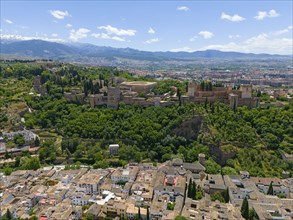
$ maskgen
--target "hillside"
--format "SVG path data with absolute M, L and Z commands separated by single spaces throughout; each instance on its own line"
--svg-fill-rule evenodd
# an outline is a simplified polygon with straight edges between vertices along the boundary
M 208 173 L 220 173 L 222 167 L 231 174 L 247 169 L 253 176 L 281 176 L 283 170 L 292 171 L 292 163 L 282 160 L 281 151 L 292 154 L 293 139 L 292 135 L 293 121 L 293 106 L 292 102 L 281 108 L 268 107 L 250 109 L 246 107 L 240 107 L 234 111 L 227 106 L 220 103 L 196 104 L 192 103 L 181 106 L 157 107 L 153 106 L 145 108 L 136 106 L 121 104 L 118 110 L 104 107 L 92 108 L 86 103 L 69 103 L 64 99 L 63 92 L 75 88 L 81 88 L 91 80 L 109 80 L 112 74 L 116 76 L 126 76 L 126 73 L 109 68 L 85 68 L 81 66 L 67 65 L 60 65 L 60 63 L 26 64 L 1 63 L 2 85 L 11 80 L 19 86 L 25 78 L 26 85 L 31 85 L 34 76 L 41 74 L 42 83 L 48 95 L 39 97 L 35 94 L 28 94 L 28 90 L 16 90 L 14 96 L 11 92 L 13 85 L 0 90 L 3 100 L 2 107 L 6 109 L 1 116 L 3 130 L 10 129 L 14 124 L 18 130 L 17 123 L 22 123 L 28 129 L 33 129 L 46 134 L 39 153 L 40 160 L 44 163 L 66 163 L 79 162 L 97 167 L 120 166 L 130 161 L 140 162 L 144 161 L 163 162 L 177 156 L 188 162 L 196 162 L 198 153 L 203 153 L 207 155 L 206 167 Z M 11 120 L 8 112 L 10 108 L 18 99 L 20 103 L 25 102 L 33 112 L 28 112 L 24 115 L 25 123 Z M 119 155 L 115 157 L 109 155 L 107 146 L 112 143 L 120 143 Z M 166 83 L 179 86 L 181 82 L 168 80 Z M 55 145 L 57 135 L 59 145 Z M 193 131 L 187 131 L 186 127 Z M 181 83 L 182 88 L 185 83 Z

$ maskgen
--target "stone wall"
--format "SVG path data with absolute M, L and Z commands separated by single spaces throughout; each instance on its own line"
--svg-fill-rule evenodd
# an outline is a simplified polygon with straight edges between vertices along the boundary
M 201 90 L 199 85 L 190 82 L 188 85 L 188 97 L 183 97 L 183 103 L 190 102 L 215 102 L 217 101 L 225 103 L 230 105 L 231 108 L 236 108 L 234 107 L 241 106 L 258 107 L 259 105 L 259 99 L 257 98 L 252 97 L 252 85 L 241 85 L 239 89 L 240 90 L 234 90 L 233 91 L 231 87 L 213 87 L 212 91 L 203 91 Z

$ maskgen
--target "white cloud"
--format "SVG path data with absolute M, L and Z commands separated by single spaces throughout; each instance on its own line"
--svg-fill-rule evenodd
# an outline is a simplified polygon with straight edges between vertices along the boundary
M 2 32 L 2 29 L 0 29 L 0 32 Z
M 201 31 L 197 34 L 203 37 L 205 39 L 209 39 L 215 36 L 214 35 L 212 32 L 206 31 Z
M 72 26 L 72 24 L 66 24 L 67 29 L 68 28 L 71 28 Z
M 58 37 L 58 34 L 54 33 L 50 35 L 53 37 Z
M 124 42 L 126 40 L 122 38 L 117 36 L 115 36 L 110 39 L 114 40 L 119 41 L 121 42 Z
M 108 39 L 117 41 L 124 42 L 125 40 L 126 39 L 116 36 L 111 36 L 105 33 L 93 33 L 92 36 L 96 38 L 104 39 Z
M 190 9 L 186 6 L 181 6 L 176 8 L 178 9 L 176 10 L 183 11 L 189 11 Z
M 185 46 L 186 47 L 171 49 L 170 52 L 191 52 L 195 51 L 193 50 L 189 47 Z
M 29 27 L 24 25 L 20 25 L 19 28 L 24 29 L 28 29 Z
M 258 11 L 258 13 L 254 18 L 257 20 L 262 20 L 267 17 L 270 18 L 277 17 L 281 15 L 277 13 L 276 10 L 273 9 L 267 12 L 265 11 Z
M 190 38 L 189 41 L 193 42 L 199 37 L 196 36 L 194 36 Z
M 160 41 L 159 40 L 158 38 L 153 38 L 151 39 L 150 39 L 144 42 L 144 43 L 149 44 L 155 43 Z
M 105 30 L 106 31 L 108 35 L 112 35 L 125 36 L 134 36 L 137 31 L 135 30 L 129 29 L 125 30 L 127 29 L 121 29 L 114 27 L 110 26 L 112 25 L 108 25 L 106 26 L 100 26 L 96 28 L 103 30 Z
M 256 36 L 252 37 L 244 41 L 238 43 L 232 42 L 227 43 L 229 44 L 219 44 L 211 45 L 201 48 L 200 50 L 214 49 L 224 51 L 233 51 L 249 53 L 259 53 L 280 54 L 293 54 L 293 44 L 292 39 L 288 38 L 276 38 L 264 33 L 263 33 Z
M 276 35 L 276 36 L 285 34 L 292 30 L 293 28 L 293 26 L 288 26 L 288 27 L 277 31 L 271 32 L 272 35 Z
M 50 13 L 54 18 L 59 19 L 63 19 L 67 16 L 71 16 L 68 12 L 68 11 L 53 10 L 51 10 Z
M 228 38 L 232 39 L 239 38 L 242 36 L 237 34 L 235 35 L 229 35 Z
M 229 15 L 223 12 L 222 11 L 221 18 L 221 19 L 226 20 L 232 21 L 233 22 L 237 22 L 245 20 L 245 18 L 240 16 L 241 15 L 236 14 L 232 15 Z
M 9 35 L 5 34 L 0 34 L 0 39 L 11 40 L 41 40 L 53 42 L 66 42 L 63 39 L 59 38 L 50 38 L 46 37 L 30 36 L 15 35 L 7 34 Z
M 267 18 L 267 12 L 263 11 L 259 11 L 257 16 L 253 17 L 258 20 L 263 20 L 266 16 Z
M 268 17 L 277 17 L 281 15 L 279 14 L 274 10 L 270 10 L 268 14 Z
M 280 30 L 273 32 L 274 35 L 281 35 L 289 32 L 289 30 L 287 29 L 284 29 Z
M 86 38 L 88 33 L 90 32 L 90 30 L 85 28 L 80 28 L 77 30 L 72 29 L 70 32 L 70 40 L 74 41 L 78 41 L 79 39 Z
M 94 33 L 90 35 L 96 38 L 106 39 L 110 39 L 112 38 L 108 35 L 104 33 L 99 34 L 101 33 Z
M 8 19 L 4 19 L 5 22 L 9 24 L 13 24 L 13 22 L 12 21 Z
M 150 27 L 148 31 L 149 34 L 155 34 L 155 30 L 154 29 Z

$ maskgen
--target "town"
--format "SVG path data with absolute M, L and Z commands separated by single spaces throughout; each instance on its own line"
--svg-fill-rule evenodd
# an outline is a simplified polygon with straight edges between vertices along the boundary
M 242 171 L 237 175 L 206 174 L 205 169 L 205 154 L 198 154 L 198 162 L 192 163 L 185 163 L 179 158 L 156 164 L 150 163 L 130 163 L 123 167 L 102 169 L 94 169 L 89 166 L 50 166 L 41 168 L 37 170 L 20 170 L 12 172 L 8 177 L 0 173 L 0 199 L 1 205 L 0 218 L 9 212 L 12 218 L 28 219 L 35 215 L 39 220 L 51 219 L 61 220 L 76 219 L 175 219 L 180 216 L 189 219 L 243 219 L 242 216 L 251 215 L 258 216 L 254 219 L 293 219 L 293 213 L 292 207 L 293 201 L 293 178 L 289 178 L 287 173 L 283 171 L 283 178 L 273 178 L 251 177 L 248 171 Z M 119 145 L 112 143 L 109 147 L 109 153 L 115 155 L 119 152 Z M 245 203 L 249 204 L 243 209 Z

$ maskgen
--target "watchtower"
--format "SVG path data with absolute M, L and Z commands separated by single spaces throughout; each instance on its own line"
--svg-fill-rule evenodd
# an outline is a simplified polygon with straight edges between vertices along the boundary
M 121 97 L 120 88 L 118 87 L 108 87 L 108 91 L 107 96 L 108 100 L 107 101 L 107 107 L 118 108 L 118 105 L 120 101 Z
M 195 95 L 195 84 L 193 82 L 189 82 L 188 85 L 188 96 L 190 97 L 194 97 Z
M 240 85 L 239 91 L 241 92 L 241 98 L 252 98 L 252 85 L 250 84 L 248 85 Z

